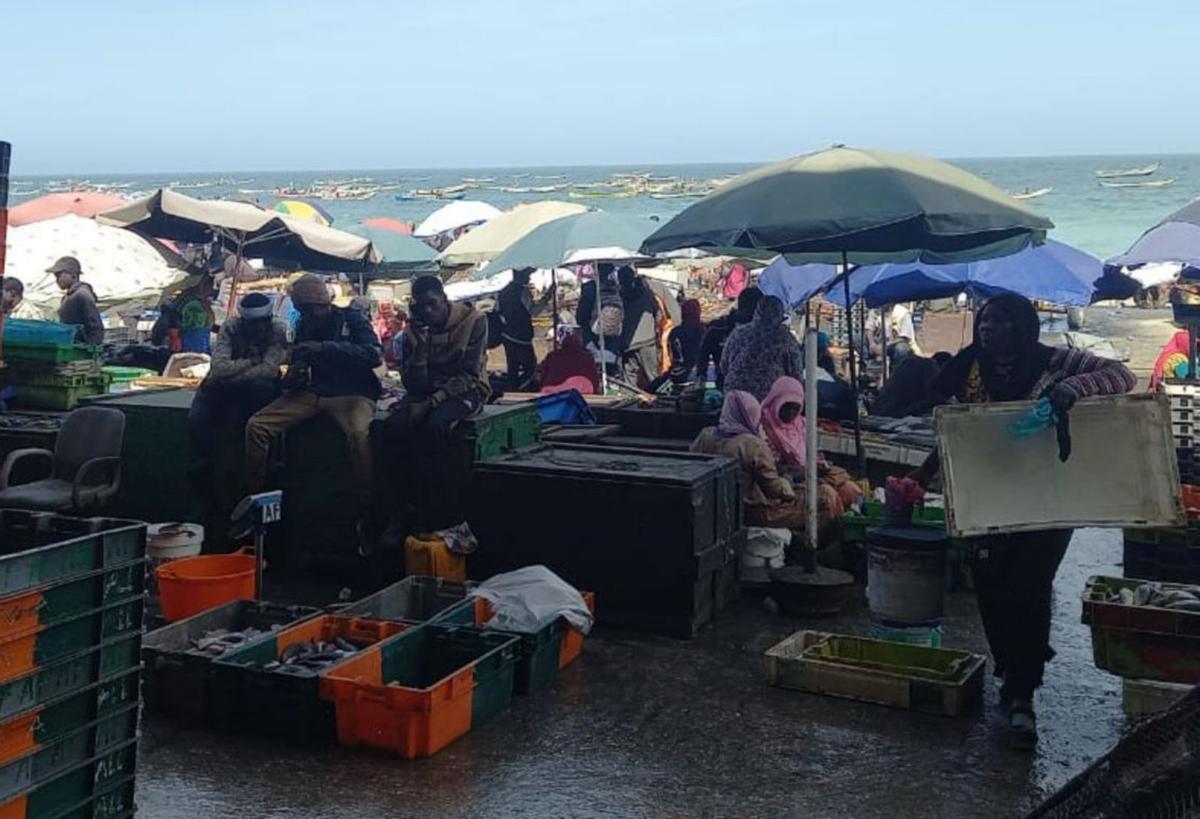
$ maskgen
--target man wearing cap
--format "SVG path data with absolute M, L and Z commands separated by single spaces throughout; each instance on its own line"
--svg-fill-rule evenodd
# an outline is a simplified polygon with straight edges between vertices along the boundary
M 211 355 L 210 370 L 197 392 L 189 413 L 193 468 L 193 473 L 203 494 L 209 496 L 213 488 L 211 468 L 215 446 L 221 441 L 217 433 L 225 432 L 242 436 L 248 419 L 278 396 L 280 369 L 287 356 L 287 324 L 273 317 L 273 302 L 271 297 L 262 293 L 250 293 L 239 299 L 239 316 L 230 318 L 222 325 Z
M 252 416 L 246 427 L 246 478 L 248 492 L 261 491 L 266 482 L 270 444 L 275 436 L 317 415 L 326 414 L 339 425 L 346 437 L 356 480 L 364 491 L 369 487 L 371 476 L 369 433 L 381 387 L 374 370 L 381 362 L 381 346 L 368 318 L 356 307 L 335 308 L 326 284 L 316 275 L 306 274 L 294 282 L 291 288 L 291 299 L 300 316 L 296 329 L 295 344 L 289 356 L 287 373 L 283 382 L 283 395 Z
M 82 269 L 78 260 L 71 256 L 64 256 L 57 260 L 46 272 L 55 275 L 57 285 L 64 293 L 58 312 L 59 322 L 77 326 L 76 342 L 94 345 L 102 344 L 104 340 L 104 327 L 97 304 L 94 291 L 90 285 L 81 282 Z

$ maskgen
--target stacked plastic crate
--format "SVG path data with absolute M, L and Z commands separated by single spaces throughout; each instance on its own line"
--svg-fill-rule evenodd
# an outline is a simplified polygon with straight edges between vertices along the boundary
M 1189 512 L 1189 523 L 1182 527 L 1126 530 L 1124 534 L 1123 563 L 1125 577 L 1187 583 L 1200 582 L 1200 521 L 1192 520 Z M 1200 485 L 1200 399 L 1200 381 L 1168 378 L 1161 386 L 1161 390 L 1169 399 L 1171 406 L 1171 423 L 1181 481 L 1185 488 L 1185 495 L 1191 494 L 1190 487 Z
M 139 715 L 140 642 L 143 628 L 145 524 L 122 520 L 66 518 L 54 514 L 0 510 L 0 537 L 5 553 L 0 559 L 0 816 L 48 819 L 66 816 L 115 817 L 132 815 Z
M 76 328 L 71 325 L 42 321 L 11 319 L 4 322 L 3 349 L 5 365 L 2 382 L 14 389 L 16 403 L 25 407 L 68 411 L 82 398 L 107 392 L 110 377 L 103 369 L 99 348 L 74 344 Z

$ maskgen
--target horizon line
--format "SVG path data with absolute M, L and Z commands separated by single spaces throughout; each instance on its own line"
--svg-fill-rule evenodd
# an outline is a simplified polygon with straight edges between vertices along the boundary
M 741 165 L 756 167 L 781 160 L 717 160 L 654 162 L 607 162 L 587 164 L 550 164 L 442 165 L 402 167 L 244 168 L 205 170 L 164 170 L 119 172 L 95 170 L 89 171 L 61 171 L 20 174 L 11 174 L 10 179 L 48 177 L 61 177 L 69 179 L 79 176 L 144 176 L 257 173 L 284 174 L 344 173 L 394 171 L 460 171 L 550 169 L 568 170 L 598 168 L 626 169 L 644 167 L 654 168 Z M 1196 156 L 1197 152 L 1163 152 L 1157 153 L 1025 154 L 933 157 L 951 163 L 965 160 L 1072 159 L 1134 157 L 1163 157 Z

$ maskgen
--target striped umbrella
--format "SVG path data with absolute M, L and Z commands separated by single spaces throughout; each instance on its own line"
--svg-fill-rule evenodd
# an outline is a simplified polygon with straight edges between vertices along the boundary
M 326 226 L 331 226 L 335 219 L 328 211 L 316 204 L 301 200 L 284 199 L 276 203 L 274 210 L 297 218 L 311 221 Z

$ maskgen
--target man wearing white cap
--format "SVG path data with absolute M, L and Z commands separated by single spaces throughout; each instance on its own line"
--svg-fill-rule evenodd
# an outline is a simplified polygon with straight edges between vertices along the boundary
M 273 319 L 273 298 L 262 293 L 249 293 L 239 300 L 239 315 L 226 321 L 221 328 L 211 356 L 210 371 L 198 390 L 189 412 L 189 421 L 194 474 L 204 496 L 209 496 L 212 490 L 212 457 L 220 432 L 233 439 L 241 439 L 246 423 L 252 415 L 275 399 L 279 392 L 280 369 L 287 356 L 287 324 L 281 320 Z

